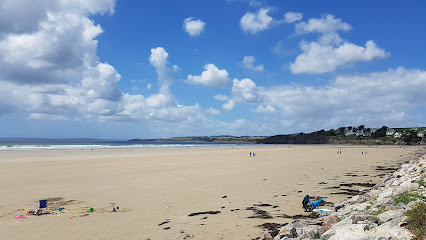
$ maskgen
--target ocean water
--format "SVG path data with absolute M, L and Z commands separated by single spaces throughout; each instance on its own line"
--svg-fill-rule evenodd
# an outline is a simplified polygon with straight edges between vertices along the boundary
M 22 138 L 18 139 L 0 139 L 0 151 L 16 151 L 39 150 L 87 150 L 96 149 L 139 148 L 170 148 L 193 147 L 229 146 L 242 145 L 246 145 L 248 144 L 232 143 L 221 143 L 187 142 L 174 142 L 144 141 L 113 140 L 85 139 L 31 139 Z

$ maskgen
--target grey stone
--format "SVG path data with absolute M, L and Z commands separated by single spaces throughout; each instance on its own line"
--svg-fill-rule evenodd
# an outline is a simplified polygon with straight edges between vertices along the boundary
M 360 215 L 356 215 L 352 216 L 352 223 L 354 224 L 356 224 L 361 221 L 367 222 L 366 221 L 379 224 L 380 222 L 379 218 L 377 216 L 365 214 L 358 214 Z
M 380 219 L 379 220 L 380 224 L 382 224 L 396 218 L 398 218 L 402 216 L 404 212 L 404 210 L 388 210 L 390 211 L 386 211 L 376 216 Z

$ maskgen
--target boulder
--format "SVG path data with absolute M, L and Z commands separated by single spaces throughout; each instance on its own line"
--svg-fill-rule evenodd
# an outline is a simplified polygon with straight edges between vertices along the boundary
M 378 202 L 392 195 L 393 191 L 391 188 L 389 188 L 382 191 L 382 192 L 378 194 L 377 202 Z
M 352 224 L 350 225 L 341 226 L 337 228 L 336 228 L 333 235 L 328 237 L 327 239 L 327 235 L 328 231 L 321 236 L 321 239 L 338 240 L 343 240 L 341 239 L 350 240 L 356 240 L 365 238 L 366 236 L 364 229 L 365 228 L 365 224 Z
M 382 224 L 396 218 L 403 216 L 404 212 L 405 211 L 400 209 L 398 210 L 392 210 L 386 211 L 378 215 L 377 214 L 377 218 L 379 219 L 380 224 Z
M 265 231 L 260 239 L 261 240 L 273 240 L 273 239 L 269 232 Z
M 412 191 L 413 190 L 418 189 L 420 185 L 417 183 L 412 183 L 411 180 L 409 180 L 402 183 L 402 184 L 398 186 L 394 193 L 394 195 L 397 195 Z
M 367 214 L 361 214 L 357 215 L 353 215 L 352 218 L 352 222 L 353 224 L 357 224 L 362 221 L 365 222 L 370 222 L 379 224 L 380 223 L 380 219 L 376 216 Z
M 369 235 L 371 235 L 377 238 L 382 237 L 386 237 L 387 239 L 391 238 L 392 239 L 411 239 L 412 236 L 410 232 L 404 228 L 399 226 L 399 223 L 397 219 L 396 219 L 389 221 L 375 228 L 374 228 L 369 231 Z
M 334 224 L 340 222 L 341 220 L 338 216 L 334 215 L 330 216 L 329 216 L 324 219 L 324 222 L 320 229 L 321 232 L 325 232 L 329 230 Z

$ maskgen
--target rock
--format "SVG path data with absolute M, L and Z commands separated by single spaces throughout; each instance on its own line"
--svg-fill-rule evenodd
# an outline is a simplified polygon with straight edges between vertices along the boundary
M 369 234 L 373 236 L 380 237 L 384 237 L 394 239 L 394 238 L 398 239 L 402 239 L 406 238 L 407 239 L 411 239 L 411 233 L 407 230 L 406 229 L 399 226 L 397 219 L 396 219 L 389 221 L 371 230 L 370 230 Z
M 361 221 L 368 222 L 366 221 L 379 224 L 380 223 L 380 219 L 377 216 L 365 214 L 360 214 L 358 215 L 354 215 L 352 218 L 352 223 L 355 224 L 356 224 Z
M 352 225 L 339 226 L 341 227 L 335 229 L 334 235 L 330 236 L 328 239 L 331 240 L 343 240 L 341 239 L 350 240 L 356 240 L 365 238 L 366 236 L 364 229 L 365 228 L 365 224 L 350 224 Z M 328 231 L 322 235 L 320 239 L 327 239 L 324 235 L 326 235 Z
M 288 237 L 293 238 L 297 238 L 298 236 L 297 232 L 295 227 L 293 227 L 290 231 L 288 235 Z
M 273 239 L 269 232 L 265 231 L 260 239 L 261 240 L 273 240 Z
M 390 211 L 386 211 L 376 216 L 380 219 L 379 220 L 380 224 L 382 224 L 396 218 L 398 218 L 402 216 L 404 212 L 404 210 L 388 210 Z
M 380 193 L 378 195 L 377 202 L 378 202 L 392 195 L 393 190 L 391 188 L 387 188 L 389 189 L 384 190 Z
M 411 183 L 411 180 L 403 182 L 401 185 L 399 185 L 395 191 L 394 195 L 397 195 L 402 194 L 406 192 L 409 192 L 418 188 L 419 188 L 420 185 L 417 183 Z
M 338 216 L 334 215 L 333 216 L 329 216 L 324 219 L 324 222 L 320 229 L 321 232 L 325 232 L 329 230 L 334 224 L 340 222 L 341 220 Z

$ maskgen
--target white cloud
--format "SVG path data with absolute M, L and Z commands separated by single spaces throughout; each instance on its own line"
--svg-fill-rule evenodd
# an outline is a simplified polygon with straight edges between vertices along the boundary
M 316 42 L 312 42 L 308 43 L 304 42 L 301 43 L 301 48 L 303 52 L 297 56 L 296 61 L 290 64 L 290 69 L 293 74 L 307 73 L 313 74 L 322 73 L 333 72 L 339 67 L 351 63 L 363 61 L 369 61 L 375 58 L 386 58 L 389 54 L 384 49 L 378 48 L 373 41 L 367 41 L 365 47 L 346 42 L 337 47 L 329 45 L 322 45 Z
M 281 110 L 286 119 L 290 119 L 296 122 L 315 125 L 313 129 L 318 128 L 323 128 L 326 126 L 333 127 L 357 123 L 371 126 L 375 126 L 383 124 L 398 125 L 414 121 L 415 116 L 406 114 L 411 110 L 426 107 L 426 96 L 422 93 L 426 86 L 426 72 L 419 70 L 408 70 L 403 68 L 399 68 L 395 70 L 391 69 L 385 72 L 345 75 L 339 76 L 328 85 L 323 87 L 303 86 L 278 86 L 271 88 L 260 88 L 257 93 L 263 96 L 263 104 L 268 104 Z M 333 122 L 333 126 L 331 126 L 330 120 Z
M 235 101 L 232 99 L 229 100 L 225 103 L 222 105 L 223 109 L 228 110 L 228 111 L 233 109 L 235 105 Z
M 220 110 L 215 109 L 211 107 L 210 108 L 206 110 L 206 113 L 213 115 L 219 115 L 220 114 Z
M 215 95 L 214 98 L 216 100 L 222 101 L 226 101 L 229 100 L 229 97 L 221 94 L 217 94 L 219 95 Z
M 291 23 L 302 20 L 303 16 L 303 14 L 302 13 L 292 12 L 288 12 L 284 14 L 284 21 L 287 23 Z
M 149 59 L 151 63 L 156 69 L 158 76 L 159 84 L 160 82 L 161 87 L 160 91 L 163 93 L 168 94 L 169 90 L 169 86 L 173 83 L 173 79 L 170 75 L 170 70 L 168 66 L 168 54 L 165 50 L 165 49 L 161 47 L 159 47 L 151 49 L 151 54 L 149 58 Z
M 184 21 L 183 26 L 185 30 L 190 36 L 195 37 L 200 35 L 204 30 L 206 23 L 199 19 L 195 19 L 191 17 L 190 18 L 186 18 Z
M 258 94 L 256 85 L 251 79 L 245 78 L 241 80 L 235 79 L 233 80 L 232 95 L 233 99 L 240 102 L 261 102 L 261 98 Z
M 365 47 L 348 42 L 342 40 L 337 31 L 347 31 L 351 29 L 350 25 L 337 18 L 330 14 L 322 15 L 320 19 L 313 18 L 306 22 L 301 22 L 296 24 L 296 33 L 300 35 L 311 33 L 319 33 L 320 35 L 316 41 L 307 42 L 303 40 L 300 44 L 302 53 L 297 56 L 294 62 L 291 62 L 289 67 L 292 73 L 297 74 L 303 73 L 316 74 L 326 73 L 335 71 L 337 68 L 362 61 L 370 61 L 376 58 L 384 58 L 390 55 L 387 51 L 376 46 L 375 42 L 371 40 L 366 42 Z
M 219 88 L 223 88 L 229 86 L 231 82 L 229 78 L 228 77 L 228 72 L 224 69 L 220 70 L 213 64 L 208 64 L 204 66 L 205 70 L 205 71 L 202 72 L 200 76 L 192 75 L 188 75 L 186 82 L 190 84 L 195 84 L 202 85 Z
M 244 67 L 250 70 L 257 71 L 263 71 L 264 69 L 263 64 L 255 66 L 254 64 L 255 60 L 255 57 L 251 56 L 244 56 L 242 63 Z
M 276 112 L 275 108 L 270 105 L 268 105 L 265 107 L 261 105 L 255 110 L 255 112 L 260 113 L 272 113 Z
M 180 69 L 177 65 L 173 65 L 173 71 L 177 72 L 175 71 L 181 71 L 181 67 Z
M 311 19 L 307 22 L 301 22 L 296 24 L 296 33 L 298 34 L 302 34 L 313 33 L 313 32 L 325 34 L 328 33 L 332 33 L 336 32 L 340 30 L 345 31 L 351 30 L 351 26 L 347 23 L 343 22 L 340 18 L 335 18 L 333 15 L 329 14 L 325 14 L 327 15 L 322 15 L 321 18 L 313 18 Z
M 252 34 L 256 34 L 258 32 L 268 29 L 273 22 L 273 18 L 269 16 L 268 15 L 269 9 L 267 8 L 262 8 L 256 13 L 248 12 L 244 15 L 243 16 L 240 21 L 240 25 L 243 31 L 248 32 Z

